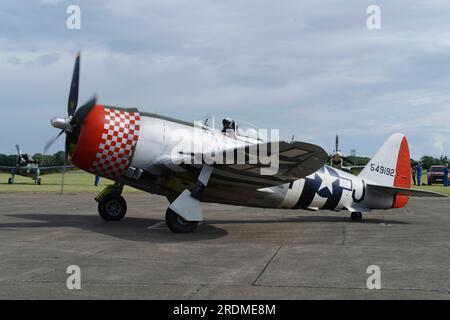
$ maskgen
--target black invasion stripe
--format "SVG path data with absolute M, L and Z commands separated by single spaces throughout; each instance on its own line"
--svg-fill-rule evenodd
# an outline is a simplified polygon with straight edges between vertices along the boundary
M 322 209 L 334 210 L 337 206 L 342 196 L 343 190 L 342 188 L 337 185 L 333 184 L 333 192 L 332 196 L 328 198 Z
M 305 179 L 305 183 L 302 192 L 298 201 L 294 207 L 296 209 L 304 207 L 309 207 L 313 200 L 317 190 L 316 191 L 315 181 L 311 179 Z
M 329 167 L 328 168 L 329 174 L 338 179 L 334 182 L 332 187 L 333 189 L 333 194 L 327 200 L 322 209 L 334 210 L 337 206 L 342 196 L 343 190 L 343 189 L 340 185 L 340 178 L 338 173 L 333 169 Z

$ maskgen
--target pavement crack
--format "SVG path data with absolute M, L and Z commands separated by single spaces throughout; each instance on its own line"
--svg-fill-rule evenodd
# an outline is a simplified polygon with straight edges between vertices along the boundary
M 188 300 L 193 299 L 195 295 L 199 292 L 206 286 L 205 284 L 201 284 L 200 286 L 194 289 L 191 295 L 187 298 Z
M 346 229 L 345 224 L 343 224 L 342 233 L 342 238 L 343 236 L 342 240 L 341 245 L 345 245 L 346 239 Z
M 258 275 L 254 281 L 253 280 L 252 286 L 256 286 L 259 280 L 265 272 L 271 263 L 276 257 L 283 246 L 284 245 L 280 245 L 275 252 L 267 262 L 263 269 L 262 270 Z

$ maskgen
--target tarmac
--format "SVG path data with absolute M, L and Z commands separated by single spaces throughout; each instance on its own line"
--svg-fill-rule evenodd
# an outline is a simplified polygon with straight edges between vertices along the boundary
M 124 194 L 128 204 L 127 216 L 121 222 L 105 222 L 98 216 L 96 203 L 92 194 L 65 195 L 0 194 L 0 299 L 445 299 L 450 300 L 450 198 L 442 199 L 416 198 L 404 209 L 377 211 L 365 215 L 362 222 L 351 222 L 348 212 L 275 210 L 208 204 L 203 205 L 205 220 L 193 234 L 175 234 L 170 232 L 164 222 L 164 214 L 169 202 L 164 198 L 142 193 Z M 80 266 L 81 274 L 81 289 L 68 289 L 66 282 L 70 274 L 65 272 L 70 265 Z M 374 265 L 380 268 L 381 289 L 368 289 L 367 282 L 371 274 L 367 272 L 368 267 Z

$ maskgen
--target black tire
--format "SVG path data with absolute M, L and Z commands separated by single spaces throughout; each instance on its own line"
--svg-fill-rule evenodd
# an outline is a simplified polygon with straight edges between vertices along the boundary
M 193 231 L 197 228 L 198 224 L 198 222 L 194 221 L 187 221 L 180 216 L 172 210 L 168 208 L 165 215 L 166 223 L 170 230 L 175 233 L 188 233 Z
M 13 180 L 10 176 L 10 178 L 8 178 L 8 184 L 13 184 Z
M 42 178 L 38 178 L 36 181 L 37 185 L 41 185 L 42 180 L 40 179 Z
M 106 221 L 119 221 L 125 216 L 127 209 L 127 205 L 125 199 L 121 195 L 112 193 L 112 194 L 107 195 L 101 199 L 98 205 L 98 211 L 101 218 Z
M 360 212 L 352 212 L 351 215 L 351 220 L 355 222 L 360 222 L 362 219 L 362 213 Z

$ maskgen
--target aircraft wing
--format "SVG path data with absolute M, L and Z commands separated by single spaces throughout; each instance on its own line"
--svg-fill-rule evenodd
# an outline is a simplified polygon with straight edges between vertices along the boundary
M 0 167 L 0 172 L 6 172 L 11 173 L 11 170 L 15 169 L 15 167 L 1 166 Z
M 54 173 L 64 172 L 64 166 L 49 166 L 47 167 L 39 167 L 40 173 L 42 175 Z M 76 168 L 76 167 L 72 165 L 69 165 L 65 167 L 65 171 L 69 171 L 77 169 Z
M 367 184 L 367 187 L 380 192 L 385 193 L 392 195 L 397 195 L 397 194 L 410 196 L 423 197 L 447 197 L 446 195 L 434 192 L 422 190 L 404 188 L 394 187 L 384 186 L 372 184 Z
M 288 143 L 281 140 L 278 144 L 278 150 L 271 151 L 271 143 L 262 143 L 258 144 L 258 148 L 268 148 L 262 153 L 269 155 L 269 158 L 278 158 L 278 163 L 272 161 L 271 164 L 261 163 L 255 160 L 253 148 L 257 145 L 248 145 L 241 147 L 216 152 L 214 155 L 220 159 L 225 159 L 226 155 L 234 154 L 234 159 L 238 158 L 237 154 L 245 155 L 246 163 L 235 163 L 228 164 L 224 161 L 214 164 L 215 173 L 225 176 L 231 179 L 252 181 L 267 185 L 275 185 L 299 179 L 309 175 L 313 173 L 323 166 L 328 161 L 328 154 L 320 147 L 316 145 L 308 143 L 296 141 Z M 181 154 L 180 156 L 185 162 L 188 157 L 208 157 L 214 153 L 209 154 Z M 165 158 L 165 165 L 175 171 L 167 162 L 171 158 Z M 254 159 L 253 163 L 248 159 Z

